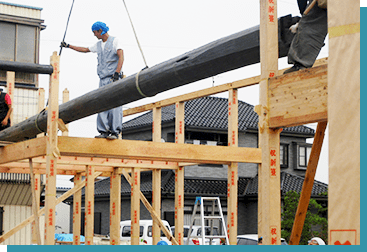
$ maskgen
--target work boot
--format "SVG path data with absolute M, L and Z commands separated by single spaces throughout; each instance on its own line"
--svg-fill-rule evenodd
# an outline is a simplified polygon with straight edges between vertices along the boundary
M 118 139 L 118 134 L 114 133 L 110 134 L 112 135 L 107 136 L 107 139 L 111 140 L 115 140 Z
M 108 133 L 104 132 L 101 132 L 100 135 L 94 137 L 97 138 L 107 138 L 108 137 Z
M 285 74 L 301 70 L 307 68 L 305 67 L 304 66 L 299 64 L 295 64 L 294 66 L 286 70 L 285 70 L 283 74 Z

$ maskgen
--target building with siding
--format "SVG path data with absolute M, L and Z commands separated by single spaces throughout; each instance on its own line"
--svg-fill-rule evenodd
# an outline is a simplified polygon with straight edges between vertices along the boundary
M 45 29 L 41 15 L 42 8 L 13 4 L 0 1 L 0 60 L 7 61 L 14 61 L 30 63 L 39 63 L 39 55 L 40 31 Z M 30 174 L 20 174 L 0 173 L 0 235 L 8 231 L 32 215 L 32 199 L 30 178 Z M 12 105 L 13 109 L 12 118 L 12 126 L 38 113 L 38 74 L 23 73 L 19 72 L 15 73 L 15 86 L 14 90 L 10 90 L 7 86 L 7 71 L 0 71 L 0 88 L 13 96 Z M 0 245 L 27 245 L 31 244 L 31 224 L 27 226 L 2 243 Z M 44 218 L 40 216 L 40 226 L 44 227 Z M 41 178 L 41 192 L 44 186 L 44 182 Z M 43 228 L 41 228 L 41 237 L 43 240 Z

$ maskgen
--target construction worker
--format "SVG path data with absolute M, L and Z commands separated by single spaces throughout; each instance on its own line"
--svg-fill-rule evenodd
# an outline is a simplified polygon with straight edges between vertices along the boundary
M 124 56 L 122 47 L 117 38 L 113 37 L 108 34 L 109 28 L 105 23 L 98 21 L 92 25 L 92 31 L 94 35 L 99 41 L 91 47 L 80 47 L 71 45 L 61 41 L 61 47 L 71 48 L 76 51 L 85 53 L 92 52 L 97 53 L 98 57 L 97 73 L 100 79 L 99 86 L 100 88 L 113 82 L 119 80 L 122 76 L 122 68 L 124 60 Z M 122 106 L 99 113 L 97 117 L 97 129 L 100 134 L 95 138 L 106 138 L 112 140 L 117 139 L 122 129 Z
M 290 46 L 288 54 L 288 63 L 294 65 L 293 67 L 284 71 L 284 74 L 296 71 L 303 69 L 312 67 L 321 49 L 324 45 L 324 41 L 328 31 L 327 16 L 327 9 L 319 7 L 317 2 L 315 5 L 306 15 L 303 15 L 306 8 L 310 1 L 308 0 L 297 0 L 299 9 L 302 16 L 298 23 L 290 27 L 290 29 L 295 35 Z
M 0 131 L 1 131 L 11 126 L 10 117 L 12 110 L 12 104 L 10 96 L 1 89 L 0 90 Z

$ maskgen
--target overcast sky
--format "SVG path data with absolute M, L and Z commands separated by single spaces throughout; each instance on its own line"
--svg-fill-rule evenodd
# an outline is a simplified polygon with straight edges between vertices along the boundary
M 147 62 L 150 67 L 216 40 L 254 26 L 260 23 L 259 0 L 153 0 L 125 0 Z M 82 46 L 90 46 L 97 42 L 91 30 L 92 24 L 96 21 L 105 22 L 110 29 L 109 34 L 119 38 L 123 43 L 125 59 L 123 70 L 124 74 L 128 76 L 135 74 L 145 66 L 144 62 L 138 47 L 122 0 L 75 0 L 65 41 L 73 45 Z M 60 103 L 62 98 L 62 90 L 67 88 L 70 92 L 70 99 L 78 97 L 90 91 L 97 89 L 99 80 L 96 73 L 97 55 L 92 53 L 83 54 L 64 48 L 61 55 L 60 70 Z M 55 51 L 59 52 L 59 45 L 63 38 L 72 0 L 8 0 L 4 2 L 20 4 L 42 8 L 41 17 L 47 27 L 41 32 L 40 57 L 40 64 L 49 64 L 50 55 Z M 255 76 L 260 74 L 260 63 L 219 75 L 159 94 L 154 97 L 144 99 L 125 105 L 124 109 L 130 108 L 217 85 L 223 84 Z M 70 124 L 69 136 L 88 137 L 93 137 L 98 134 L 96 127 L 96 114 Z M 316 179 L 322 182 L 328 183 L 328 152 L 326 135 L 316 175 Z M 300 16 L 296 0 L 278 0 L 278 17 L 287 15 Z M 239 90 L 239 99 L 256 106 L 259 102 L 258 90 L 259 85 Z M 45 89 L 48 97 L 48 76 L 40 76 L 40 87 Z M 70 176 L 58 176 L 58 186 L 73 186 L 67 182 Z M 326 44 L 320 53 L 319 58 L 328 57 L 328 44 L 326 39 Z M 279 60 L 279 69 L 289 67 L 286 57 Z M 224 93 L 217 96 L 228 98 L 228 94 Z M 315 129 L 317 124 L 308 125 Z M 129 120 L 133 117 L 126 117 L 123 121 Z

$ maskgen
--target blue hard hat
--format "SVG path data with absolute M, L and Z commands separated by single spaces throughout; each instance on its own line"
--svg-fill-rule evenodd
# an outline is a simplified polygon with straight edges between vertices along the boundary
M 99 31 L 101 28 L 102 30 L 101 36 L 102 35 L 109 31 L 109 27 L 107 27 L 107 25 L 105 23 L 99 21 L 95 22 L 92 26 L 92 31 Z
M 168 245 L 167 242 L 166 242 L 162 240 L 158 242 L 157 245 Z

